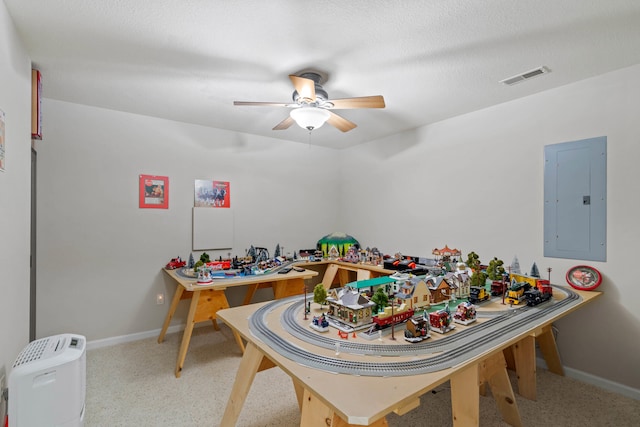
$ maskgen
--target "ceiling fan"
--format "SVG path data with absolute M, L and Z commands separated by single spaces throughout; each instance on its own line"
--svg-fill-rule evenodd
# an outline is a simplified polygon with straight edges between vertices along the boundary
M 314 71 L 309 71 L 294 75 L 288 75 L 295 89 L 292 96 L 294 103 L 257 102 L 234 101 L 235 106 L 276 106 L 292 108 L 290 115 L 274 127 L 273 130 L 283 130 L 288 128 L 294 123 L 307 130 L 311 131 L 320 127 L 326 122 L 343 132 L 349 131 L 355 128 L 356 124 L 331 111 L 332 109 L 385 108 L 384 99 L 381 95 L 338 99 L 331 99 L 321 85 L 326 81 L 326 76 Z

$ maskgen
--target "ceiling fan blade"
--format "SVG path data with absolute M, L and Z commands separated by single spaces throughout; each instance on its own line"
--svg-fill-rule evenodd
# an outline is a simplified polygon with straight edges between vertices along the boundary
M 237 106 L 279 106 L 284 107 L 293 106 L 297 106 L 297 104 L 286 103 L 266 102 L 252 102 L 238 101 L 234 101 L 234 105 Z
M 347 132 L 353 129 L 358 126 L 356 124 L 336 114 L 329 110 L 330 116 L 326 122 L 343 132 Z
M 283 130 L 288 129 L 291 125 L 295 123 L 295 122 L 291 116 L 287 116 L 285 119 L 275 126 L 272 130 Z
M 309 102 L 315 102 L 316 98 L 315 89 L 315 83 L 313 80 L 296 76 L 294 75 L 289 75 L 289 77 L 292 82 L 295 89 L 298 93 L 301 99 L 305 100 L 309 100 Z
M 379 95 L 375 96 L 371 96 L 351 98 L 337 99 L 328 100 L 334 105 L 330 108 L 339 109 L 345 109 L 368 108 L 385 108 L 385 104 L 383 96 Z

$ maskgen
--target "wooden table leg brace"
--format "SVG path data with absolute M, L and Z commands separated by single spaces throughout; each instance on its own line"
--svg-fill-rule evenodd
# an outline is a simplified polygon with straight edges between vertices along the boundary
M 522 423 L 506 368 L 506 363 L 503 353 L 499 351 L 486 359 L 459 372 L 451 378 L 451 394 L 453 423 L 454 427 L 479 426 L 479 413 L 480 385 L 487 382 L 491 388 L 492 393 L 505 422 L 516 427 L 521 427 Z

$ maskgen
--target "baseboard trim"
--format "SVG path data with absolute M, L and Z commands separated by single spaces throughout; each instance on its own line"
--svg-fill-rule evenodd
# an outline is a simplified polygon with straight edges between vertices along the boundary
M 111 346 L 153 337 L 158 337 L 162 329 L 153 330 L 142 332 L 126 335 L 117 336 L 99 340 L 87 341 L 87 350 L 91 350 Z M 182 324 L 183 325 L 176 325 L 168 327 L 167 333 L 173 333 L 183 331 L 186 325 Z
M 593 375 L 573 368 L 563 367 L 566 376 L 603 389 L 640 401 L 640 390 Z M 91 350 L 110 346 L 159 336 L 161 329 L 157 329 L 148 331 L 96 340 L 87 342 L 87 350 Z M 167 329 L 167 333 L 174 333 L 184 330 L 185 324 L 171 326 Z M 537 366 L 546 369 L 547 365 L 543 358 L 537 357 Z
M 589 384 L 593 385 L 602 389 L 616 393 L 636 400 L 640 400 L 640 390 L 615 382 L 575 369 L 563 366 L 564 371 L 566 376 L 580 381 Z M 547 367 L 546 363 L 543 358 L 537 358 L 537 366 L 546 369 Z

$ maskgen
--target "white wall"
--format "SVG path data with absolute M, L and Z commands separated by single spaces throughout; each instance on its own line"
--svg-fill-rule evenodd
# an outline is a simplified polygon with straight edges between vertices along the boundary
M 0 376 L 8 373 L 18 353 L 29 342 L 29 308 L 30 202 L 31 141 L 30 136 L 31 103 L 31 66 L 30 59 L 19 38 L 13 23 L 6 9 L 4 2 L 0 2 L 0 110 L 5 112 L 6 170 L 0 173 L 0 218 L 2 219 L 0 236 Z
M 343 228 L 366 245 L 377 246 L 386 253 L 400 252 L 429 257 L 433 248 L 447 245 L 461 249 L 465 255 L 474 250 L 484 263 L 497 256 L 509 265 L 516 254 L 524 271 L 528 271 L 535 260 L 543 276 L 550 267 L 552 282 L 565 285 L 566 270 L 584 261 L 543 257 L 543 146 L 604 135 L 608 138 L 608 191 L 607 262 L 587 262 L 603 273 L 604 280 L 599 290 L 605 294 L 594 303 L 558 322 L 558 341 L 564 365 L 640 390 L 640 370 L 638 366 L 640 327 L 640 288 L 635 257 L 640 239 L 640 198 L 638 194 L 640 147 L 640 69 L 639 65 L 560 88 L 458 117 L 347 150 L 340 159 L 356 185 L 342 186 L 342 194 Z
M 191 250 L 191 229 L 195 179 L 230 181 L 231 204 L 235 217 L 235 240 L 232 255 L 243 255 L 250 245 L 266 247 L 272 252 L 278 242 L 286 252 L 314 246 L 319 238 L 334 231 L 337 223 L 338 171 L 333 150 L 46 99 L 44 105 L 43 141 L 38 144 L 38 306 L 37 333 L 39 337 L 66 332 L 80 333 L 94 340 L 160 329 L 176 285 L 160 270 L 171 258 L 179 255 L 187 260 Z M 138 178 L 140 174 L 169 176 L 169 209 L 138 209 Z M 174 324 L 184 323 L 187 302 L 182 302 L 181 311 L 174 318 Z M 166 293 L 167 305 L 155 305 L 158 292 Z M 230 303 L 240 303 L 242 296 L 231 291 Z M 227 255 L 226 251 L 208 251 L 212 256 Z

